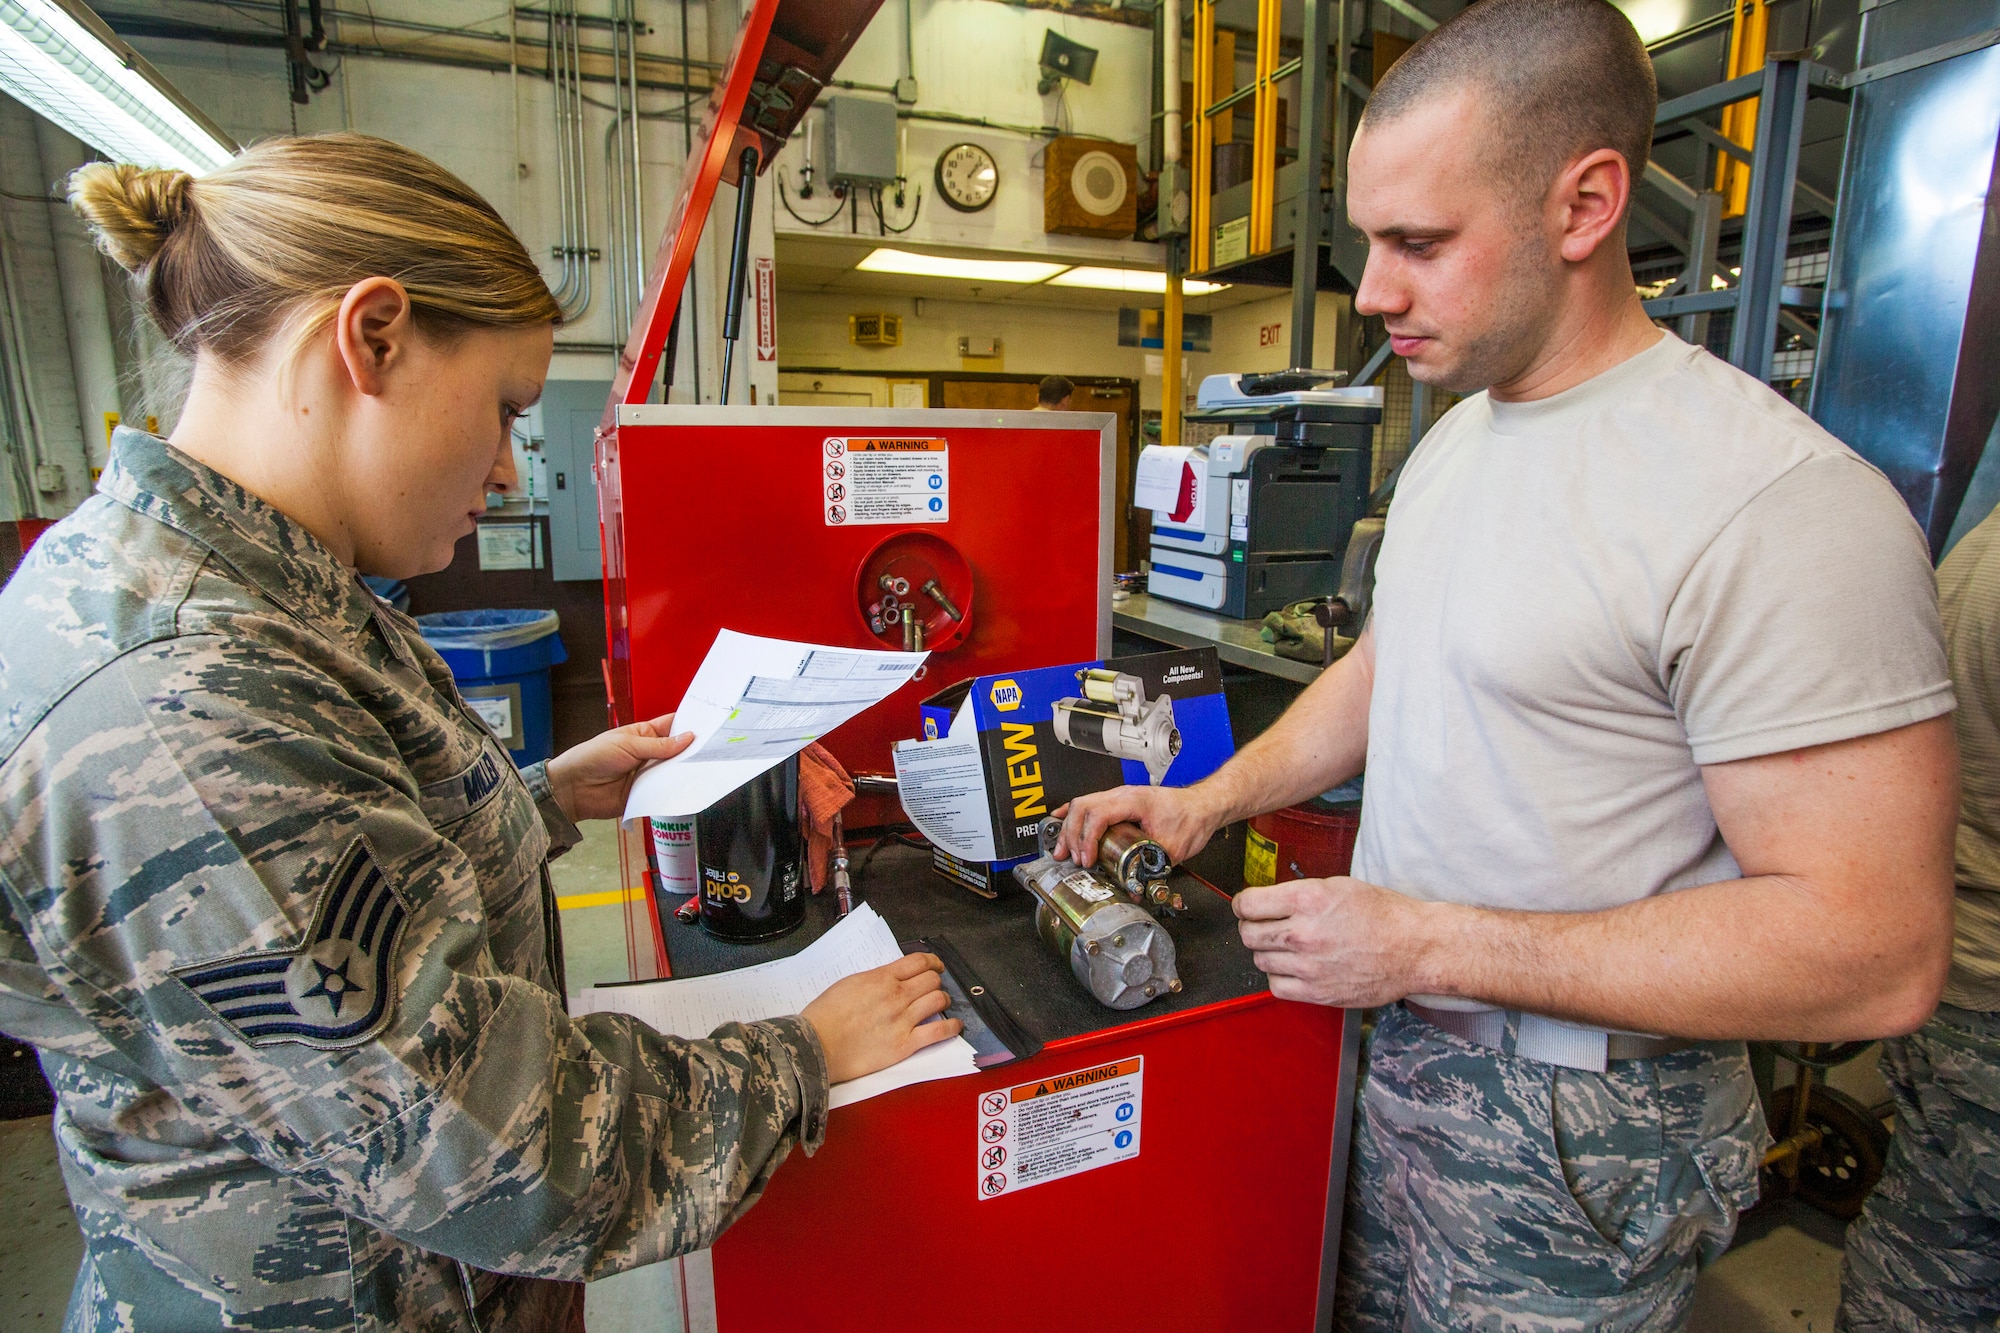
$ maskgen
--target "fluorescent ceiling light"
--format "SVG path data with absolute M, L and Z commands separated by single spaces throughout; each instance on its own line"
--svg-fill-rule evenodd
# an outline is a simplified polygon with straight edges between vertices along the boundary
M 861 271 L 975 281 L 1007 283 L 1037 283 L 1063 271 L 1067 266 L 1063 264 L 1037 261 L 983 260 L 930 255 L 878 247 L 856 266 Z
M 177 169 L 199 176 L 227 162 L 238 146 L 78 0 L 0 0 L 0 88 L 116 162 Z
M 1142 294 L 1165 294 L 1166 274 L 1157 270 L 1137 270 L 1102 267 L 1076 267 L 1051 278 L 1048 285 L 1108 290 Z M 1228 285 L 1185 279 L 1182 284 L 1184 296 L 1199 296 L 1225 290 Z

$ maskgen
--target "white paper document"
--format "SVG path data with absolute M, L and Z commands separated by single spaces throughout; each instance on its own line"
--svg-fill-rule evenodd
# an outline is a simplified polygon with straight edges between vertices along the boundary
M 865 903 L 802 952 L 784 959 L 722 973 L 635 985 L 592 988 L 571 999 L 572 1014 L 611 1012 L 632 1015 L 662 1033 L 692 1039 L 706 1038 L 716 1027 L 733 1022 L 751 1022 L 800 1013 L 809 1003 L 842 977 L 897 961 L 903 955 L 887 923 Z M 830 1106 L 839 1107 L 915 1083 L 975 1073 L 974 1048 L 960 1036 L 930 1046 L 886 1070 L 833 1086 Z
M 938 739 L 900 742 L 892 753 L 903 806 L 916 828 L 934 845 L 965 861 L 990 861 L 998 859 L 981 748 L 975 735 L 961 735 L 956 722 L 950 735 Z M 969 704 L 961 715 L 971 716 Z
M 1183 503 L 1188 469 L 1206 470 L 1206 458 L 1190 446 L 1166 445 L 1148 445 L 1143 448 L 1137 465 L 1132 502 L 1135 508 L 1150 509 L 1163 514 L 1173 514 Z M 1195 502 L 1199 504 L 1199 484 L 1195 482 Z
M 758 637 L 725 630 L 719 633 L 675 714 L 674 731 L 694 733 L 695 741 L 682 754 L 644 770 L 633 784 L 623 818 L 692 816 L 889 695 L 911 679 L 928 654 L 839 648 Z

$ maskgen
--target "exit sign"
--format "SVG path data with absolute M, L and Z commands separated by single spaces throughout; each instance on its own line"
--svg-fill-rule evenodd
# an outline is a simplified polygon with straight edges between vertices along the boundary
M 1259 327 L 1259 346 L 1276 346 L 1281 342 L 1282 323 L 1273 323 Z

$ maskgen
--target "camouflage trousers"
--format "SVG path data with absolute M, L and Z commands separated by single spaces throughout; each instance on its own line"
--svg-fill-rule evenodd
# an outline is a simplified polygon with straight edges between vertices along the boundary
M 1680 1328 L 1690 1306 L 1696 1269 L 1728 1248 L 1740 1210 L 1755 1201 L 1758 1169 L 1768 1138 L 1742 1043 L 1702 1045 L 1656 1059 L 1615 1061 L 1604 1075 L 1525 1059 L 1459 1039 L 1396 1006 L 1381 1010 L 1365 1054 L 1347 1199 L 1335 1327 L 1348 1333 L 1427 1333 L 1431 1330 L 1642 1333 Z
M 2000 1328 L 2000 1015 L 1943 1006 L 1916 1034 L 1884 1043 L 1881 1065 L 1895 1101 L 1894 1131 L 1884 1174 L 1847 1237 L 1837 1329 L 1853 1333 L 1941 1333 Z

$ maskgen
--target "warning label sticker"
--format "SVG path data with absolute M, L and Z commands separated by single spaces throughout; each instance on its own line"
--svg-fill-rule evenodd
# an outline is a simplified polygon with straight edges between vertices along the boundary
M 824 442 L 820 481 L 823 513 L 828 526 L 937 522 L 949 520 L 949 442 L 940 438 L 827 438 Z
M 1135 1157 L 1140 1153 L 1143 1057 L 1134 1057 L 982 1094 L 978 1097 L 977 1192 L 981 1199 L 989 1199 Z

